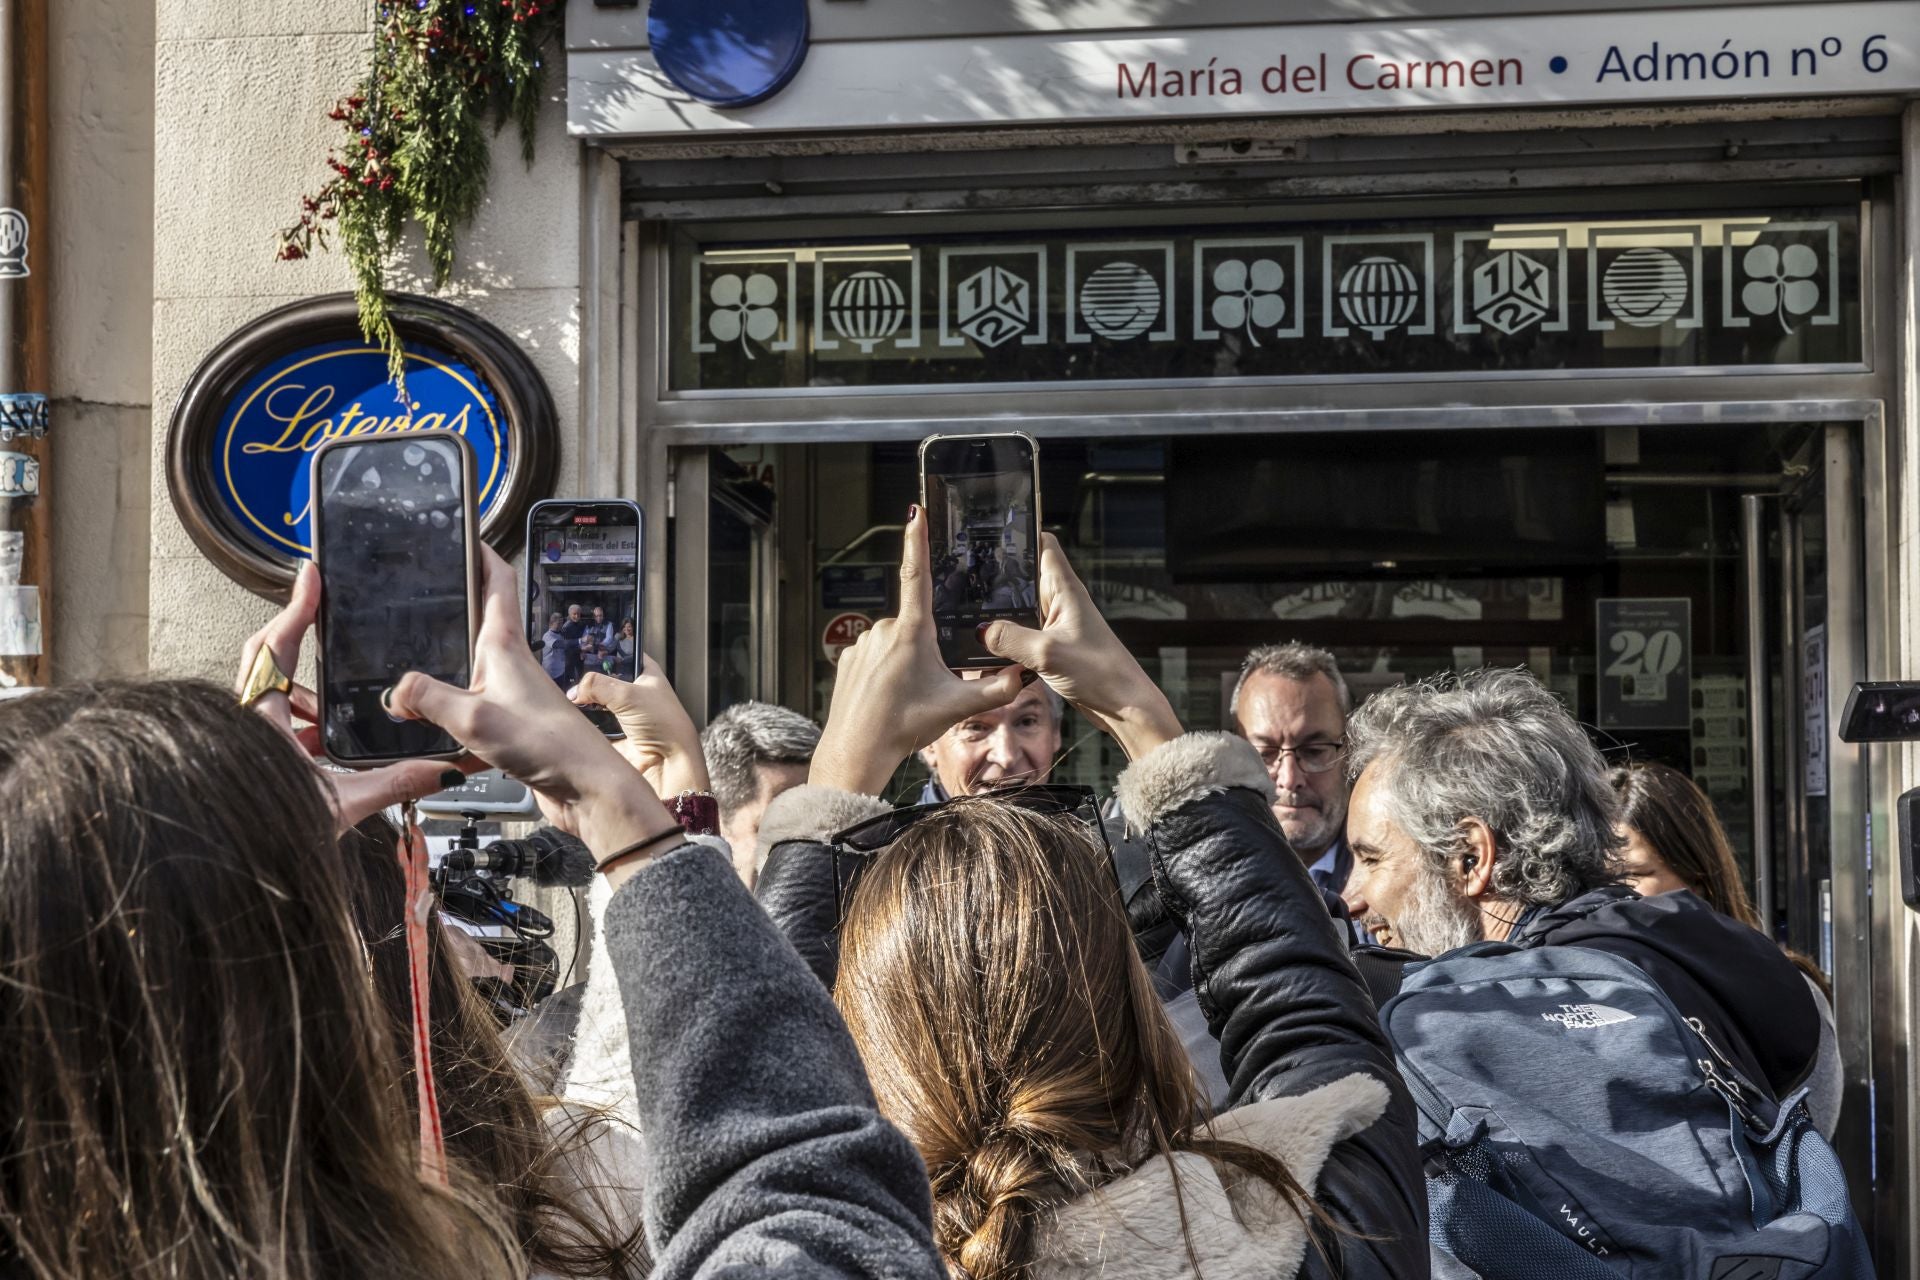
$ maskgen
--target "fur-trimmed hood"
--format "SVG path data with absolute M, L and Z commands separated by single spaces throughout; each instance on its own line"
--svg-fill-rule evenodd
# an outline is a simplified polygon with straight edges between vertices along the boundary
M 1171 1161 L 1158 1157 L 1127 1176 L 1076 1199 L 1054 1213 L 1040 1230 L 1036 1251 L 1035 1280 L 1190 1280 L 1194 1275 L 1188 1240 L 1204 1280 L 1290 1280 L 1300 1272 L 1309 1244 L 1305 1221 L 1266 1182 L 1228 1170 L 1224 1181 L 1220 1169 L 1200 1154 L 1180 1153 Z M 1390 1097 L 1387 1087 L 1373 1076 L 1357 1073 L 1304 1094 L 1252 1104 L 1220 1115 L 1209 1128 L 1213 1136 L 1254 1146 L 1277 1156 L 1302 1186 L 1313 1193 L 1333 1146 L 1373 1125 L 1386 1111 Z M 1182 1237 L 1181 1206 L 1185 1207 L 1189 1235 Z

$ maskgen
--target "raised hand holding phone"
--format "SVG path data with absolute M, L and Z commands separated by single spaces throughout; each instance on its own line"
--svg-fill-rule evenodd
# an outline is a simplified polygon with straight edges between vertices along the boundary
M 1041 538 L 1039 597 L 1041 621 L 1037 630 L 1003 620 L 987 626 L 982 637 L 988 650 L 1039 675 L 1050 688 L 1113 736 L 1131 759 L 1138 759 L 1160 744 L 1182 735 L 1181 727 L 1168 699 L 1114 634 L 1067 559 L 1057 539 L 1048 533 Z
M 1024 679 L 1018 667 L 1008 666 L 976 680 L 964 680 L 950 669 L 937 638 L 933 613 L 933 588 L 928 565 L 928 522 L 925 511 L 916 505 L 906 525 L 900 576 L 900 609 L 897 617 L 879 621 L 840 655 L 828 718 L 809 771 L 809 782 L 877 796 L 902 762 L 952 725 L 978 713 L 1004 706 L 1019 694 Z

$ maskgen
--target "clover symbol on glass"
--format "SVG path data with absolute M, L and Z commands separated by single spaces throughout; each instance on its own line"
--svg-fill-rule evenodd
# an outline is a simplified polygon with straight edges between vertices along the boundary
M 764 343 L 774 337 L 779 327 L 779 319 L 772 305 L 778 297 L 778 286 L 773 278 L 763 273 L 752 273 L 743 280 L 740 275 L 728 273 L 719 277 L 712 284 L 709 295 L 715 309 L 709 317 L 708 326 L 713 337 L 721 341 L 738 341 L 749 360 L 755 357 L 747 339 Z
M 1806 316 L 1819 305 L 1820 289 L 1813 277 L 1818 271 L 1818 256 L 1812 248 L 1803 244 L 1788 245 L 1783 251 L 1773 245 L 1759 244 L 1749 249 L 1743 259 L 1744 270 L 1751 278 L 1741 291 L 1744 307 L 1756 315 L 1774 312 L 1784 331 L 1792 328 L 1790 317 Z
M 1249 262 L 1239 259 L 1228 259 L 1219 263 L 1213 274 L 1213 285 L 1219 291 L 1210 308 L 1214 322 L 1223 328 L 1243 328 L 1253 345 L 1261 346 L 1256 329 L 1278 327 L 1285 319 L 1288 310 L 1282 292 L 1286 278 L 1285 270 L 1275 260 L 1262 258 Z

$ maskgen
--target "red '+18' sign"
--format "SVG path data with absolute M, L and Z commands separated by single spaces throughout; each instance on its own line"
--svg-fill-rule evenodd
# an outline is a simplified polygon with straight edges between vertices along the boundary
M 823 633 L 822 644 L 827 660 L 836 666 L 842 652 L 856 642 L 860 636 L 871 628 L 872 620 L 864 614 L 848 612 L 837 615 L 828 623 Z

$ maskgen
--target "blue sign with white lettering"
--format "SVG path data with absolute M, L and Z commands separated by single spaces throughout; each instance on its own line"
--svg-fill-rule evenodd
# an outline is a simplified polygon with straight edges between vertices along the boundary
M 365 434 L 446 429 L 460 433 L 473 450 L 481 522 L 505 498 L 514 442 L 499 397 L 475 369 L 449 353 L 424 345 L 408 344 L 404 401 L 389 378 L 386 352 L 354 338 L 302 347 L 270 361 L 238 388 L 216 438 L 214 463 L 218 497 L 240 528 L 269 554 L 311 557 L 310 463 L 312 454 L 329 439 Z

